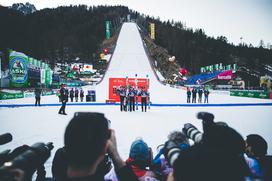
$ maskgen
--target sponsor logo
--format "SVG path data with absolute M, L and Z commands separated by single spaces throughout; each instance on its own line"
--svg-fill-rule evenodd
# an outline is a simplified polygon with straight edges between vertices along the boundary
M 25 59 L 21 57 L 13 57 L 10 61 L 10 69 L 11 81 L 14 83 L 24 84 L 27 81 L 28 75 L 27 71 L 28 67 L 27 63 Z
M 250 93 L 249 91 L 248 96 L 250 97 L 254 97 L 254 93 Z
M 269 97 L 265 94 L 261 93 L 260 92 L 259 97 L 264 98 Z
M 232 76 L 230 75 L 224 75 L 222 76 L 218 75 L 217 79 L 222 80 L 231 80 L 232 78 Z

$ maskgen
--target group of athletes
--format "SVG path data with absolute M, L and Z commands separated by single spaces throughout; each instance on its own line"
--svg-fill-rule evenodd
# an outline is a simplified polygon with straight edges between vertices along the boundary
M 117 90 L 117 92 L 120 97 L 120 111 L 131 111 L 129 112 L 135 111 L 135 104 L 137 104 L 137 100 L 139 95 L 141 98 L 141 108 L 142 112 L 146 112 L 147 108 L 147 103 L 149 94 L 145 87 L 140 87 L 140 89 L 139 90 L 135 89 L 134 88 L 133 86 L 129 86 L 128 88 L 125 86 L 120 86 Z

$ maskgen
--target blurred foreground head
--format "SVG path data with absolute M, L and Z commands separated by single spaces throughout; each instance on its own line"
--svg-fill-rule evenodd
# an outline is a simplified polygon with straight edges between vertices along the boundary
M 90 112 L 77 112 L 69 123 L 65 131 L 64 142 L 67 153 L 68 160 L 69 164 L 75 167 L 80 168 L 88 167 L 94 164 L 97 160 L 97 159 L 105 154 L 107 141 L 110 137 L 109 122 L 102 113 Z
M 264 138 L 259 135 L 255 134 L 251 134 L 249 135 L 248 135 L 245 141 L 246 141 L 246 150 L 245 150 L 247 155 L 251 157 L 262 157 L 266 155 L 267 153 L 268 145 Z

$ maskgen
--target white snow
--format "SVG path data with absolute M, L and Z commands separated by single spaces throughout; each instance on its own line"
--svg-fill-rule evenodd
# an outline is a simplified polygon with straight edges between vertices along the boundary
M 224 121 L 233 127 L 245 137 L 247 134 L 256 133 L 261 135 L 267 140 L 269 147 L 269 154 L 272 154 L 271 114 L 272 112 L 271 106 L 267 106 L 213 107 L 153 107 L 144 114 L 140 111 L 132 112 L 120 112 L 118 106 L 106 106 L 68 105 L 66 110 L 68 114 L 67 116 L 57 114 L 59 107 L 55 106 L 0 108 L 1 121 L 0 134 L 10 132 L 13 136 L 13 142 L 0 146 L 0 151 L 7 149 L 13 149 L 23 144 L 27 144 L 31 145 L 37 142 L 53 142 L 55 147 L 50 158 L 46 164 L 47 176 L 51 176 L 51 165 L 56 149 L 63 146 L 63 137 L 65 128 L 75 111 L 93 111 L 105 113 L 106 117 L 110 119 L 112 123 L 111 127 L 116 130 L 118 146 L 119 151 L 124 160 L 127 158 L 131 142 L 138 137 L 142 137 L 152 148 L 156 154 L 156 147 L 165 142 L 170 131 L 177 130 L 181 130 L 184 123 L 189 122 L 193 124 L 202 130 L 201 121 L 196 119 L 195 114 L 200 111 L 206 111 L 214 113 L 215 117 L 215 121 Z M 157 80 L 151 68 L 147 57 L 144 51 L 142 42 L 137 27 L 134 23 L 125 23 L 122 28 L 118 39 L 116 48 L 110 64 L 109 69 L 101 83 L 96 86 L 97 102 L 104 102 L 108 97 L 108 79 L 111 77 L 134 77 L 137 73 L 139 78 L 149 76 L 150 80 L 151 101 L 154 103 L 186 103 L 186 96 L 184 90 L 162 85 Z M 210 94 L 210 103 L 271 103 L 272 100 L 270 100 L 236 97 L 232 97 L 227 93 L 214 92 Z M 34 104 L 34 98 L 21 98 L 23 99 L 1 101 L 0 105 L 9 104 Z M 51 96 L 43 96 L 41 100 L 41 104 L 58 103 L 58 99 L 55 94 Z M 83 89 L 88 90 L 92 88 L 88 86 Z

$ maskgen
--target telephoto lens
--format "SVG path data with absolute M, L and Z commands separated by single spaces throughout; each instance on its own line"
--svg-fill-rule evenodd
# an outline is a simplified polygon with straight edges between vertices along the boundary
M 32 174 L 39 168 L 43 166 L 43 165 L 50 156 L 51 154 L 51 150 L 53 149 L 53 145 L 51 142 L 46 144 L 44 143 L 36 143 L 28 148 L 28 149 L 19 155 L 17 156 L 12 160 L 4 163 L 2 167 L 0 168 L 0 172 L 3 173 L 4 171 L 8 171 L 10 169 L 19 169 L 23 170 L 25 174 L 27 179 L 31 178 Z
M 203 133 L 198 130 L 195 126 L 189 123 L 185 123 L 187 124 L 184 124 L 183 131 L 186 136 L 194 141 L 194 143 L 200 143 L 202 140 Z
M 169 141 L 165 142 L 164 147 L 164 155 L 170 165 L 173 166 L 175 161 L 178 157 L 180 153 L 181 149 L 179 145 L 175 141 L 171 140 L 167 140 Z

